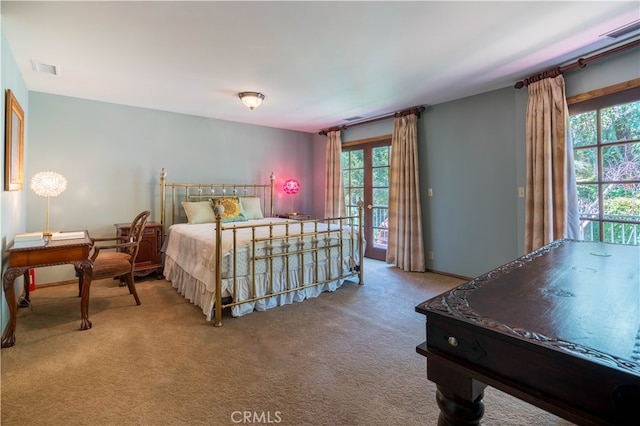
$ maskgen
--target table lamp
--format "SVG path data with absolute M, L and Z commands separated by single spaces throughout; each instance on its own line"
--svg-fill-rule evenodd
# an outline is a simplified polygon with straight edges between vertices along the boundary
M 300 185 L 298 181 L 294 179 L 287 179 L 284 184 L 283 187 L 284 192 L 288 194 L 290 196 L 290 200 L 291 210 L 293 210 L 293 207 L 292 196 L 299 192 L 300 188 Z M 291 215 L 296 215 L 296 212 L 289 212 L 286 214 Z
M 51 236 L 52 234 L 49 229 L 50 201 L 50 197 L 55 197 L 61 194 L 66 189 L 67 181 L 65 177 L 58 173 L 51 171 L 43 171 L 45 172 L 40 172 L 33 176 L 30 183 L 30 187 L 38 196 L 47 197 L 46 220 L 46 229 L 43 235 Z

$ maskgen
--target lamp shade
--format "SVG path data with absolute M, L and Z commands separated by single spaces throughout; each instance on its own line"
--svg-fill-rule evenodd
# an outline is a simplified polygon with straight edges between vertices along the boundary
M 290 195 L 292 195 L 298 193 L 300 189 L 300 185 L 298 181 L 294 179 L 289 179 L 284 182 L 283 188 L 284 192 Z
M 261 93 L 257 92 L 239 92 L 239 97 L 244 105 L 248 107 L 248 108 L 252 110 L 257 107 L 260 106 L 265 97 L 265 95 Z
M 49 197 L 56 197 L 66 190 L 67 182 L 66 178 L 57 172 L 49 171 L 44 171 L 38 173 L 31 178 L 30 187 L 38 196 Z

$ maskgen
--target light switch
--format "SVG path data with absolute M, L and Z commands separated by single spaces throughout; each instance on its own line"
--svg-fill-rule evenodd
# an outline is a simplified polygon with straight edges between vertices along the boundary
M 428 188 L 427 193 L 427 194 L 429 197 L 433 196 L 433 192 L 432 188 Z
M 520 198 L 524 198 L 525 196 L 525 188 L 523 187 L 519 187 L 518 190 L 518 195 Z

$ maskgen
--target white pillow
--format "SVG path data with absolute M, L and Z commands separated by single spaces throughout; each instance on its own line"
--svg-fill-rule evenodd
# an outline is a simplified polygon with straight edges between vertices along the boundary
M 215 214 L 211 205 L 207 200 L 206 202 L 182 202 L 183 207 L 189 224 L 215 223 Z
M 240 201 L 241 207 L 245 216 L 247 220 L 263 219 L 264 217 L 261 207 L 261 199 L 258 197 L 240 197 Z

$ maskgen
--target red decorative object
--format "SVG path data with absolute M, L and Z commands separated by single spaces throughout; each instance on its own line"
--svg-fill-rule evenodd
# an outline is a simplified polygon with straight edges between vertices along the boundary
M 283 188 L 284 192 L 290 195 L 292 195 L 298 193 L 300 189 L 300 185 L 298 181 L 294 179 L 289 179 L 284 182 Z

